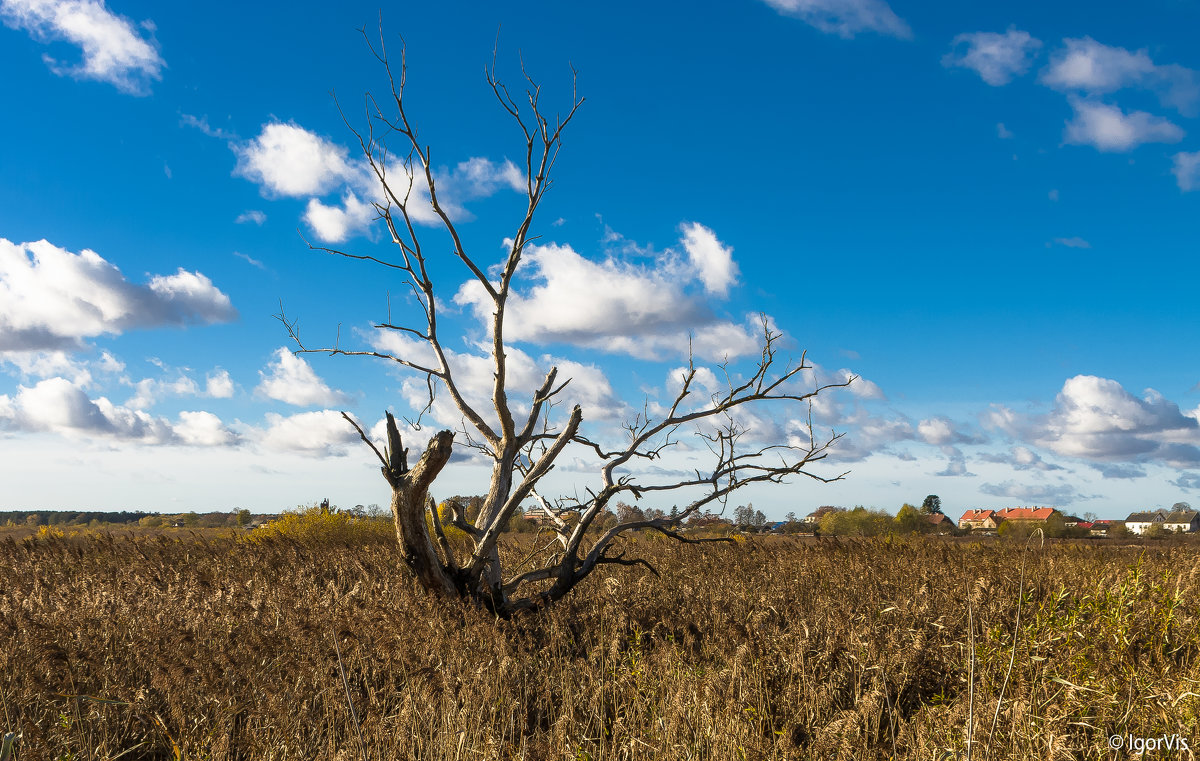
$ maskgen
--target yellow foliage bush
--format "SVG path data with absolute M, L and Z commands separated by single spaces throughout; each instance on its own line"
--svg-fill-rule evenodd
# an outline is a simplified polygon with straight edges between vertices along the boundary
M 314 544 L 336 544 L 355 545 L 376 542 L 395 542 L 394 526 L 390 520 L 375 518 L 357 517 L 344 513 L 326 511 L 316 506 L 299 511 L 287 511 L 279 518 L 269 522 L 242 537 L 242 541 L 258 544 L 280 538 Z

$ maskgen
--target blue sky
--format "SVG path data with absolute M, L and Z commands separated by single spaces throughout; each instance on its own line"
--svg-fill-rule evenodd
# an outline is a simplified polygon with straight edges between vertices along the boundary
M 666 399 L 692 334 L 699 364 L 710 369 L 728 354 L 741 369 L 754 355 L 753 315 L 764 312 L 816 366 L 815 380 L 861 375 L 861 381 L 815 405 L 816 425 L 846 434 L 818 472 L 851 474 L 831 486 L 806 481 L 742 495 L 775 517 L 825 504 L 897 506 L 935 492 L 951 511 L 1045 503 L 1105 517 L 1200 498 L 1200 366 L 1196 355 L 1197 207 L 1200 202 L 1200 6 L 1168 0 L 1138 6 L 1014 3 L 995 6 L 843 0 L 748 0 L 724 4 L 405 4 L 383 8 L 385 35 L 407 40 L 410 109 L 471 252 L 496 262 L 524 207 L 508 162 L 521 162 L 520 134 L 494 101 L 483 76 L 499 31 L 498 74 L 516 90 L 522 60 L 553 110 L 569 107 L 572 65 L 586 101 L 566 134 L 552 189 L 535 224 L 542 246 L 527 262 L 511 327 L 525 397 L 553 362 L 569 372 L 592 436 L 613 437 L 623 416 Z M 391 247 L 368 211 L 373 192 L 330 93 L 360 125 L 364 92 L 387 86 L 357 29 L 377 27 L 378 5 L 336 4 L 162 6 L 158 3 L 0 0 L 0 94 L 8 108 L 0 126 L 0 436 L 6 509 L 276 510 L 327 496 L 343 505 L 387 502 L 374 458 L 337 414 L 346 409 L 377 431 L 383 409 L 412 415 L 422 385 L 376 360 L 291 354 L 279 302 L 310 342 L 380 346 L 369 321 L 414 314 L 400 284 L 368 266 L 311 252 L 303 240 L 384 256 Z M 480 325 L 462 267 L 436 259 L 435 272 L 464 377 L 479 371 Z M 483 491 L 487 471 L 464 456 L 434 489 L 440 495 Z M 793 409 L 748 419 L 763 441 L 796 436 L 802 415 Z M 553 486 L 568 493 L 594 482 L 596 469 L 579 456 L 559 467 Z M 703 467 L 697 451 L 685 444 L 663 470 Z M 442 399 L 432 422 L 459 424 Z

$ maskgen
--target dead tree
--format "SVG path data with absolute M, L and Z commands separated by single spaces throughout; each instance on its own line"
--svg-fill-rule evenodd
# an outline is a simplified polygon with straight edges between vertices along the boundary
M 378 214 L 396 249 L 390 260 L 311 244 L 312 249 L 376 264 L 399 276 L 419 304 L 423 319 L 418 327 L 383 322 L 373 327 L 418 339 L 429 360 L 374 350 L 306 347 L 282 311 L 279 317 L 302 352 L 372 356 L 390 360 L 424 377 L 429 393 L 428 412 L 436 393 L 447 393 L 462 415 L 461 444 L 479 451 L 491 464 L 491 484 L 477 517 L 471 521 L 457 504 L 452 522 L 470 541 L 467 550 L 448 541 L 429 489 L 450 459 L 456 431 L 437 432 L 411 467 L 394 416 L 387 412 L 387 447 L 381 452 L 351 415 L 342 414 L 377 455 L 392 492 L 391 506 L 397 537 L 406 561 L 424 588 L 442 596 L 471 599 L 502 615 L 538 609 L 563 597 L 594 570 L 605 565 L 641 565 L 653 570 L 645 560 L 625 557 L 619 539 L 630 530 L 652 530 L 682 542 L 702 541 L 681 533 L 682 522 L 725 501 L 735 490 L 800 474 L 827 483 L 845 475 L 823 477 L 808 470 L 840 436 L 815 439 L 809 415 L 807 443 L 799 446 L 780 444 L 748 446 L 749 435 L 736 416 L 743 407 L 770 404 L 808 405 L 816 394 L 854 380 L 800 387 L 806 359 L 777 367 L 779 335 L 763 320 L 761 355 L 740 375 L 725 365 L 728 388 L 692 406 L 703 395 L 696 387 L 697 368 L 690 361 L 679 391 L 665 415 L 641 414 L 625 425 L 623 443 L 610 447 L 583 434 L 584 411 L 576 404 L 562 421 L 551 419 L 556 402 L 567 383 L 552 366 L 532 396 L 528 413 L 518 412 L 508 396 L 505 327 L 506 307 L 539 207 L 549 188 L 563 133 L 585 100 L 573 89 L 570 109 L 551 121 L 540 102 L 541 87 L 524 72 L 527 88 L 519 103 L 495 74 L 495 56 L 485 76 L 495 97 L 522 134 L 526 206 L 501 262 L 491 268 L 465 250 L 457 228 L 439 196 L 430 148 L 420 142 L 404 102 L 406 71 L 403 48 L 397 72 L 381 35 L 378 43 L 366 42 L 388 76 L 389 94 L 382 99 L 366 94 L 366 129 L 357 129 L 343 115 L 379 185 Z M 451 242 L 452 254 L 492 300 L 490 355 L 494 373 L 489 410 L 476 409 L 465 397 L 451 367 L 438 326 L 439 304 L 427 264 L 433 255 L 415 225 L 410 203 L 428 203 Z M 624 471 L 637 463 L 655 460 L 675 444 L 684 426 L 695 427 L 713 455 L 711 469 L 665 482 L 646 482 Z M 543 495 L 537 486 L 567 447 L 581 448 L 595 458 L 599 483 L 582 497 L 556 499 Z M 512 567 L 505 567 L 498 543 L 505 525 L 525 502 L 534 502 L 546 516 L 547 544 Z M 598 520 L 621 496 L 635 498 L 680 490 L 692 500 L 670 517 L 625 521 L 602 531 Z M 390 164 L 387 139 L 400 136 L 406 156 L 403 173 Z M 412 194 L 417 177 L 428 193 Z

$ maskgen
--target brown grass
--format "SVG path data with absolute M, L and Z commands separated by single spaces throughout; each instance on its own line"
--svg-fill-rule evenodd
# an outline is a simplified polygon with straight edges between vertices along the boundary
M 1150 737 L 1175 733 L 1200 746 L 1200 561 L 1188 546 L 1118 547 L 1064 543 L 1031 552 L 1014 666 L 994 732 L 991 725 L 1013 645 L 1021 544 L 757 539 L 734 546 L 684 546 L 641 538 L 627 548 L 659 566 L 661 580 L 633 568 L 597 573 L 560 606 L 540 616 L 504 622 L 458 604 L 432 602 L 405 576 L 392 541 L 326 545 L 280 537 L 256 543 L 190 538 L 117 539 L 101 536 L 0 542 L 0 731 L 20 731 L 19 759 L 132 759 L 654 759 L 963 758 L 968 717 L 974 716 L 975 759 L 1109 758 L 1108 734 Z M 976 628 L 975 705 L 968 703 L 968 596 Z M 345 688 L 361 723 L 361 749 Z

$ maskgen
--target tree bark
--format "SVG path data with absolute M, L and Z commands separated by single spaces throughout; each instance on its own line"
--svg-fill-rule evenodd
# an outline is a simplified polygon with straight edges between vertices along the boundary
M 421 583 L 429 591 L 450 597 L 458 596 L 454 580 L 448 575 L 434 546 L 425 518 L 428 489 L 450 458 L 454 434 L 447 429 L 434 435 L 417 464 L 394 480 L 391 507 L 398 539 L 407 561 Z

